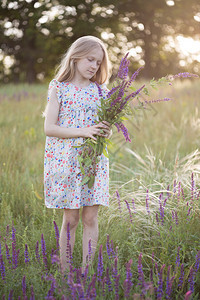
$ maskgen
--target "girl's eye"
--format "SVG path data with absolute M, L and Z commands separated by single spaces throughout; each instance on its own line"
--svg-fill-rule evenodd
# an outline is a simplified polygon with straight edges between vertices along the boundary
M 89 58 L 87 59 L 91 62 L 94 60 Z

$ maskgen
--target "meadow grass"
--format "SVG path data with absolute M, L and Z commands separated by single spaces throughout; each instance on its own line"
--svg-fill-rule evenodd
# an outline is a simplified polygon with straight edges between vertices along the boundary
M 198 299 L 200 287 L 198 257 L 200 241 L 199 226 L 199 187 L 200 155 L 199 146 L 200 124 L 198 99 L 200 90 L 199 80 L 178 82 L 171 87 L 160 88 L 153 96 L 157 99 L 167 97 L 175 99 L 166 103 L 157 103 L 137 112 L 137 116 L 125 122 L 132 138 L 132 143 L 126 143 L 114 127 L 112 139 L 113 144 L 109 146 L 110 160 L 110 204 L 109 208 L 99 207 L 99 239 L 95 258 L 89 273 L 92 278 L 97 271 L 99 263 L 99 246 L 103 245 L 103 272 L 102 282 L 96 281 L 96 299 L 118 299 L 128 298 L 143 299 L 167 299 L 166 286 L 172 284 L 171 299 L 184 299 L 186 293 L 194 286 L 193 299 Z M 0 240 L 6 276 L 6 283 L 0 277 L 0 296 L 9 295 L 13 289 L 13 299 L 23 295 L 22 284 L 23 275 L 26 275 L 26 294 L 30 298 L 32 284 L 36 299 L 44 299 L 54 282 L 51 277 L 45 277 L 46 272 L 42 258 L 41 236 L 43 232 L 46 246 L 49 274 L 53 274 L 58 286 L 54 291 L 54 299 L 61 299 L 61 294 L 69 298 L 72 292 L 63 281 L 59 273 L 57 264 L 51 264 L 52 248 L 56 249 L 56 243 L 53 220 L 60 228 L 62 220 L 62 210 L 47 209 L 44 204 L 43 191 L 43 163 L 45 140 L 42 113 L 46 104 L 47 85 L 8 85 L 1 88 L 0 103 L 1 150 L 0 169 Z M 82 224 L 80 221 L 76 235 L 76 242 L 73 255 L 73 264 L 77 269 L 81 265 L 82 231 Z M 10 250 L 11 261 L 13 254 L 12 244 L 16 235 L 16 246 L 19 250 L 18 267 L 14 268 L 6 257 L 5 243 Z M 119 283 L 118 291 L 116 293 L 116 276 L 111 277 L 116 260 L 118 265 Z M 35 247 L 39 240 L 40 264 L 35 257 Z M 30 262 L 25 263 L 24 259 L 25 244 L 27 244 Z M 185 265 L 183 281 L 180 286 L 181 264 Z M 132 258 L 131 268 L 132 276 L 127 264 Z M 142 254 L 142 267 L 138 258 Z M 1 271 L 3 265 L 1 259 Z M 105 287 L 101 287 L 104 281 Z

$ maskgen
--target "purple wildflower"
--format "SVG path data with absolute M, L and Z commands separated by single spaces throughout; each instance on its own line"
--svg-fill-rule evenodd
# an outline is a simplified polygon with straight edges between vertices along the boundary
M 150 214 L 149 205 L 149 191 L 147 188 L 146 195 L 146 209 L 148 214 Z
M 5 268 L 3 259 L 3 255 L 1 253 L 0 255 L 0 269 L 2 280 L 5 281 L 6 274 L 5 273 Z
M 96 278 L 96 274 L 94 273 L 91 281 L 88 287 L 86 294 L 86 299 L 94 299 L 96 298 L 92 298 L 95 297 L 96 292 L 95 289 Z
M 102 98 L 103 98 L 102 90 L 100 86 L 97 82 L 94 83 L 97 85 L 98 89 L 99 97 Z
M 181 182 L 179 182 L 178 187 L 177 201 L 178 206 L 180 201 L 181 185 Z
M 91 243 L 91 239 L 89 239 L 88 246 L 88 255 L 89 261 L 91 261 L 92 255 L 92 250 Z
M 27 296 L 26 295 L 26 279 L 25 274 L 22 280 L 22 287 L 23 297 Z
M 144 67 L 140 67 L 139 69 L 138 67 L 138 71 L 137 69 L 131 77 L 126 86 L 126 92 L 130 86 L 134 80 L 135 80 L 139 73 Z
M 16 243 L 14 242 L 12 242 L 12 263 L 13 269 L 17 269 L 15 268 L 18 266 L 18 262 L 17 258 L 18 258 L 16 250 Z
M 9 234 L 9 225 L 7 225 L 6 230 L 6 235 L 8 238 Z
M 54 277 L 52 278 L 51 279 L 52 283 L 51 281 L 51 286 L 47 294 L 47 298 L 48 300 L 50 296 L 53 296 L 56 286 L 56 281 Z
M 194 176 L 192 172 L 191 179 L 191 205 L 193 208 L 194 196 L 194 188 L 195 190 Z
M 25 249 L 24 253 L 25 259 L 25 263 L 28 263 L 30 261 L 29 257 L 28 248 L 27 244 L 25 244 Z
M 156 220 L 158 225 L 159 225 L 159 221 L 158 214 L 156 211 Z
M 111 258 L 110 243 L 109 242 L 109 234 L 107 234 L 107 240 L 106 244 L 107 252 L 109 259 Z
M 119 300 L 119 284 L 120 274 L 116 276 L 115 285 L 115 300 Z
M 39 243 L 37 240 L 35 250 L 35 255 L 38 262 L 40 263 L 40 259 L 39 250 Z
M 30 300 L 35 300 L 34 289 L 33 290 L 33 285 L 31 285 L 31 293 Z
M 185 200 L 185 196 L 184 193 L 183 188 L 181 188 L 181 192 L 183 200 Z
M 6 250 L 6 257 L 9 263 L 10 265 L 11 263 L 11 259 L 8 246 L 9 245 L 5 244 Z
M 194 269 L 196 273 L 199 269 L 200 261 L 200 252 L 199 250 L 196 256 L 196 260 Z
M 150 104 L 155 103 L 169 101 L 174 99 L 168 98 L 163 98 L 163 99 L 149 100 L 150 101 L 145 100 L 144 102 L 147 104 Z
M 108 287 L 109 292 L 110 292 L 114 289 L 112 289 L 112 284 L 110 278 L 109 271 L 109 267 L 107 267 L 106 272 L 106 283 Z
M 107 98 L 111 98 L 109 97 L 114 94 L 120 86 L 119 85 L 115 87 L 113 87 L 109 92 L 108 91 Z
M 102 249 L 103 245 L 101 243 L 99 250 L 98 264 L 97 271 L 97 276 L 99 281 L 101 281 L 101 279 L 103 272 L 103 258 Z
M 163 270 L 165 267 L 165 265 L 162 265 L 162 266 L 159 273 L 158 287 L 157 292 L 157 299 L 162 299 L 163 293 L 164 295 L 163 288 Z
M 139 280 L 138 284 L 139 286 L 144 287 L 145 284 L 143 271 L 142 264 L 142 253 L 140 253 L 138 260 L 138 267 L 137 265 L 138 273 L 138 282 Z
M 184 277 L 184 265 L 182 262 L 181 267 L 181 273 L 179 278 L 178 287 L 180 289 L 182 289 Z
M 8 300 L 13 300 L 13 290 L 14 289 L 10 290 L 8 298 Z
M 191 267 L 189 276 L 188 280 L 190 284 L 190 292 L 191 290 L 193 294 L 194 290 L 194 269 L 192 268 Z
M 42 232 L 41 239 L 41 246 L 43 261 L 46 271 L 48 268 L 47 263 L 46 250 L 46 246 L 43 234 Z
M 133 197 L 132 201 L 132 205 L 134 213 L 136 213 L 135 202 Z
M 124 282 L 124 295 L 127 299 L 130 295 L 130 293 L 132 285 L 133 285 L 132 280 L 132 276 L 131 269 L 132 259 L 130 259 L 128 263 L 126 265 L 126 278 Z
M 72 263 L 72 254 L 71 250 L 70 237 L 71 239 L 70 234 L 70 224 L 68 221 L 67 228 L 67 244 L 66 253 L 67 263 Z
M 118 272 L 118 265 L 117 267 L 118 263 L 118 257 L 115 257 L 114 264 L 112 271 L 113 271 L 112 274 L 113 278 L 116 279 Z
M 176 264 L 178 267 L 180 264 L 180 246 L 179 246 L 177 251 Z
M 133 224 L 132 215 L 130 208 L 130 206 L 127 200 L 125 200 L 127 207 L 127 208 L 129 212 L 130 220 L 131 224 Z
M 59 230 L 57 225 L 54 219 L 53 224 L 54 222 L 55 236 L 56 240 L 56 244 L 57 250 L 56 248 L 56 253 L 58 253 L 59 249 Z
M 120 217 L 122 212 L 121 207 L 120 196 L 118 190 L 116 190 L 117 200 L 118 198 L 118 204 L 120 213 Z
M 130 139 L 128 131 L 124 124 L 121 122 L 118 124 L 120 130 L 121 130 L 126 140 L 127 141 L 131 142 L 131 139 Z
M 184 73 L 180 73 L 173 75 L 172 75 L 169 77 L 173 79 L 177 78 L 181 78 L 196 77 L 200 77 L 196 74 L 194 74 L 187 72 L 182 72 Z
M 178 215 L 177 211 L 175 211 L 175 220 L 177 226 L 179 224 Z
M 121 79 L 125 79 L 127 77 L 128 73 L 128 69 L 129 61 L 127 59 L 129 52 L 122 58 L 122 59 L 120 63 L 119 71 L 118 72 L 117 77 Z

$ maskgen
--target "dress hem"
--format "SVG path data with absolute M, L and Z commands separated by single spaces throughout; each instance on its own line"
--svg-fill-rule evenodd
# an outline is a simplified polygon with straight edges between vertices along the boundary
M 104 204 L 100 204 L 96 203 L 97 204 L 87 205 L 86 205 L 78 207 L 71 208 L 67 207 L 61 207 L 47 206 L 46 204 L 44 205 L 48 208 L 55 209 L 79 209 L 86 206 L 103 205 L 101 206 L 104 206 L 109 207 L 109 203 L 108 205 Z

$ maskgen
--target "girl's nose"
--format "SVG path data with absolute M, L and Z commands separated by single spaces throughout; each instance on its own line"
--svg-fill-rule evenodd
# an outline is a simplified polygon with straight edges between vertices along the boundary
M 92 67 L 95 69 L 98 67 L 98 63 L 95 61 L 93 61 Z

